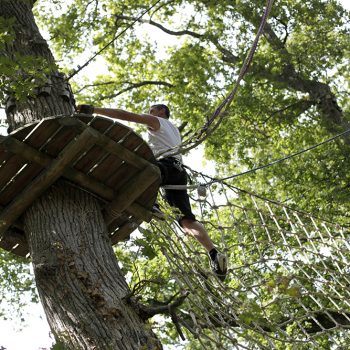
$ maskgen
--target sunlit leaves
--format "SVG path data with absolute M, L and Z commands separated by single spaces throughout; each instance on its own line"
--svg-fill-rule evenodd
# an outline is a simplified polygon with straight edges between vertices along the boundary
M 34 302 L 38 302 L 38 298 L 35 290 L 35 286 L 33 276 L 30 274 L 28 262 L 22 259 L 16 257 L 10 253 L 1 250 L 0 253 L 0 297 L 1 301 L 0 308 L 0 313 L 3 318 L 22 317 L 23 313 L 22 307 L 30 301 Z
M 26 99 L 29 96 L 33 95 L 33 89 L 38 86 L 47 81 L 46 75 L 54 68 L 54 66 L 41 57 L 30 56 L 22 52 L 14 50 L 13 54 L 11 56 L 5 53 L 5 49 L 7 46 L 11 47 L 15 39 L 15 26 L 18 25 L 13 18 L 6 19 L 0 16 L 0 100 L 3 101 L 9 93 L 18 100 Z

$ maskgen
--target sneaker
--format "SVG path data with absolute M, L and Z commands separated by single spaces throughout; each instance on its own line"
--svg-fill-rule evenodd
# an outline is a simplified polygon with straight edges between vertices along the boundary
M 164 221 L 165 219 L 165 215 L 160 209 L 158 204 L 155 204 L 152 208 L 152 212 L 153 218 Z
M 227 256 L 224 254 L 218 252 L 214 260 L 211 260 L 211 266 L 213 271 L 220 280 L 223 281 L 225 280 L 227 273 Z

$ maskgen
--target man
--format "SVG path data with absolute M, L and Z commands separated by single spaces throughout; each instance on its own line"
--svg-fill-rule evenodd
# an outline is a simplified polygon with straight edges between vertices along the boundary
M 163 104 L 157 104 L 150 107 L 149 114 L 138 114 L 119 109 L 115 109 L 94 107 L 90 105 L 81 105 L 77 107 L 78 112 L 83 113 L 90 114 L 94 113 L 107 116 L 111 118 L 147 125 L 150 148 L 151 147 L 157 159 L 157 164 L 161 171 L 162 181 L 162 185 L 187 185 L 187 175 L 185 170 L 182 165 L 182 159 L 181 155 L 176 154 L 182 142 L 180 134 L 177 128 L 169 121 L 170 113 L 169 108 Z M 223 281 L 227 273 L 227 257 L 223 254 L 218 252 L 203 225 L 197 221 L 191 209 L 189 198 L 186 190 L 173 190 L 165 189 L 165 198 L 170 205 L 177 208 L 181 214 L 178 218 L 178 222 L 185 232 L 195 238 L 207 251 L 210 257 L 212 269 L 219 279 Z

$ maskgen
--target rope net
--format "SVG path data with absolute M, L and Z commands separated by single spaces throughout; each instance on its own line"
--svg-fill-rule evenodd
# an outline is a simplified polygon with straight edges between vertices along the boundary
M 180 291 L 189 291 L 188 296 L 172 315 L 172 319 L 180 336 L 186 340 L 182 343 L 184 348 L 197 349 L 282 349 L 343 348 L 350 339 L 347 330 L 350 326 L 349 254 L 350 250 L 346 228 L 258 196 L 225 183 L 211 184 L 207 197 L 193 198 L 193 208 L 199 220 L 204 224 L 213 240 L 221 251 L 226 253 L 229 259 L 229 272 L 225 282 L 220 282 L 211 271 L 207 254 L 194 239 L 186 236 L 176 222 L 174 212 L 163 203 L 162 208 L 168 217 L 165 221 L 153 221 L 140 232 L 151 232 L 152 246 L 161 250 L 162 262 L 158 261 L 159 271 L 166 268 L 171 272 L 167 283 Z

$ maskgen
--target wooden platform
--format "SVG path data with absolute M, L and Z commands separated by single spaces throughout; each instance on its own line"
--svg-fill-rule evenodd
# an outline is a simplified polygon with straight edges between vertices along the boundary
M 137 228 L 142 221 L 151 221 L 151 210 L 156 198 L 160 182 L 160 173 L 151 150 L 145 141 L 129 128 L 108 118 L 77 115 L 76 116 L 48 118 L 21 128 L 7 136 L 0 136 L 0 247 L 21 256 L 28 256 L 29 252 L 21 221 L 21 216 L 34 200 L 44 193 L 54 182 L 61 177 L 98 197 L 103 203 L 106 221 L 113 245 L 125 239 Z

